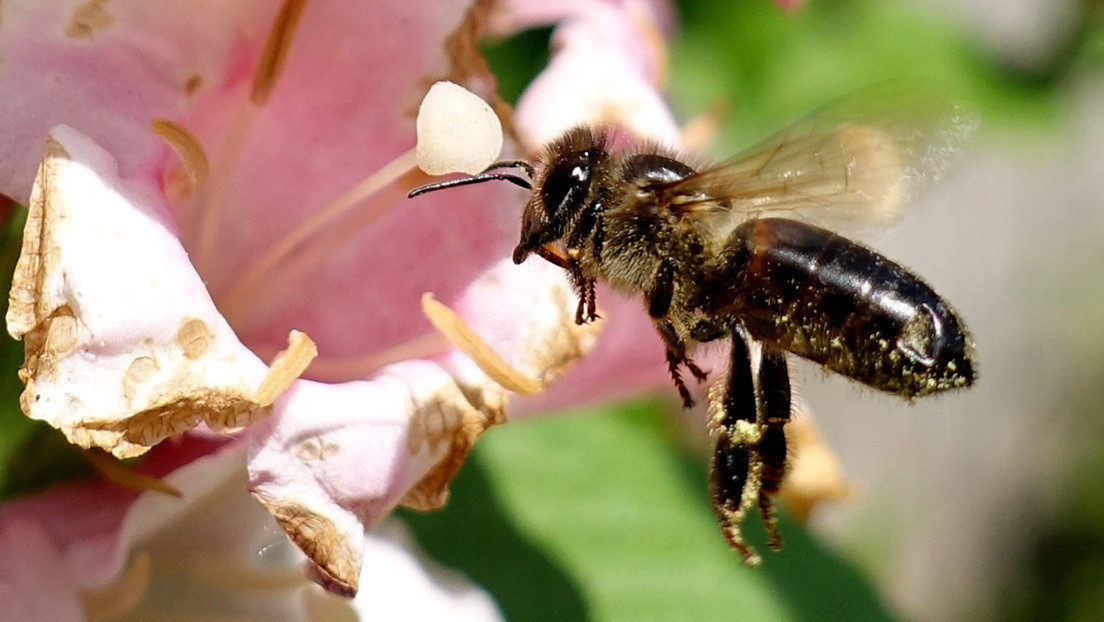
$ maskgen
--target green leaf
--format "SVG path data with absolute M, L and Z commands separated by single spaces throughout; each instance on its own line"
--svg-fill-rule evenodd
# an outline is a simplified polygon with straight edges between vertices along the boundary
M 5 331 L 0 337 L 0 500 L 42 489 L 54 483 L 65 481 L 90 474 L 91 468 L 80 449 L 69 444 L 60 432 L 44 423 L 28 419 L 19 408 L 19 398 L 23 386 L 17 374 L 23 360 L 23 345 L 10 337 Z M 0 286 L 5 293 L 10 290 L 12 276 L 21 248 L 23 227 L 28 213 L 24 208 L 17 208 L 0 229 Z M 7 299 L 4 295 L 0 307 L 6 315 Z
M 480 443 L 474 456 L 454 484 L 449 506 L 440 513 L 407 516 L 424 548 L 437 560 L 462 570 L 493 593 L 508 619 L 527 620 L 891 620 L 868 584 L 852 569 L 791 522 L 783 522 L 785 549 L 776 555 L 766 551 L 762 569 L 747 569 L 723 542 L 708 504 L 704 460 L 688 459 L 671 445 L 661 407 L 645 402 L 615 413 L 557 417 L 514 423 L 492 430 Z M 749 529 L 752 540 L 762 549 L 762 529 Z

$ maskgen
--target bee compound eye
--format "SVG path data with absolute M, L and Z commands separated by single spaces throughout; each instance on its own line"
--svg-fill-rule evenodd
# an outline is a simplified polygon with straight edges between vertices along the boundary
M 590 181 L 591 165 L 586 153 L 578 153 L 563 159 L 553 165 L 543 183 L 542 200 L 550 218 L 554 218 L 569 198 L 574 201 L 579 201 L 581 197 L 585 196 Z

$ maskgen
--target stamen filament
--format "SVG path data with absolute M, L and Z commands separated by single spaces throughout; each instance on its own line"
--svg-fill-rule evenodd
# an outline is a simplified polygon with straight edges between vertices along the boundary
M 270 30 L 265 46 L 254 70 L 249 99 L 241 103 L 231 123 L 230 128 L 217 153 L 215 170 L 216 175 L 199 205 L 196 223 L 196 245 L 193 255 L 194 264 L 201 275 L 209 273 L 221 225 L 222 215 L 231 184 L 233 172 L 255 116 L 268 99 L 282 73 L 299 22 L 306 5 L 306 0 L 285 0 Z
M 222 214 L 233 179 L 233 175 L 252 122 L 261 107 L 247 99 L 239 105 L 226 135 L 222 141 L 216 155 L 213 175 L 199 202 L 196 216 L 195 247 L 192 255 L 195 267 L 200 274 L 209 274 L 218 240 L 217 236 L 221 226 Z
M 279 353 L 271 364 L 268 372 L 257 391 L 256 400 L 259 405 L 266 407 L 272 405 L 282 392 L 288 388 L 306 369 L 317 355 L 317 348 L 313 341 L 302 332 L 293 330 L 289 335 L 287 348 Z
M 278 268 L 310 238 L 323 231 L 354 210 L 363 200 L 396 181 L 415 166 L 415 151 L 411 150 L 400 155 L 336 199 L 326 207 L 298 225 L 248 268 L 221 299 L 219 306 L 225 317 L 231 319 L 240 314 L 243 305 L 251 300 L 257 286 Z M 373 214 L 371 219 L 380 214 Z
M 149 490 L 176 497 L 182 497 L 182 492 L 164 480 L 144 475 L 133 470 L 114 456 L 101 449 L 93 448 L 85 452 L 86 459 L 103 477 L 125 488 L 138 491 L 145 491 Z
M 540 381 L 530 378 L 512 366 L 495 351 L 457 314 L 447 306 L 434 299 L 433 294 L 426 292 L 422 298 L 422 309 L 428 320 L 459 350 L 472 359 L 487 376 L 507 390 L 524 395 L 534 395 L 543 390 L 544 386 Z

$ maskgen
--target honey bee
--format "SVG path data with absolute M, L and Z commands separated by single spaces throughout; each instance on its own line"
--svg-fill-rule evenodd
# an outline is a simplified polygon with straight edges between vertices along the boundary
M 547 146 L 534 165 L 524 161 L 498 161 L 481 174 L 422 186 L 410 195 L 499 179 L 529 190 L 513 261 L 519 264 L 533 253 L 564 269 L 578 292 L 577 323 L 597 318 L 595 283 L 602 280 L 617 292 L 639 295 L 665 346 L 666 366 L 686 408 L 694 402 L 680 372 L 683 368 L 701 383 L 707 376 L 688 355 L 694 345 L 728 337 L 732 343 L 727 378 L 710 390 L 710 425 L 715 444 L 709 481 L 712 504 L 727 543 L 751 566 L 761 561 L 740 530 L 747 513 L 759 510 L 772 549 L 782 546 L 773 504 L 787 470 L 786 426 L 793 408 L 787 356 L 793 354 L 876 389 L 911 399 L 974 384 L 973 338 L 958 313 L 919 276 L 865 246 L 820 226 L 829 223 L 891 221 L 917 191 L 939 176 L 970 129 L 957 107 L 943 98 L 897 85 L 882 85 L 826 107 L 732 159 L 714 165 L 692 166 L 672 151 L 605 128 L 575 127 Z

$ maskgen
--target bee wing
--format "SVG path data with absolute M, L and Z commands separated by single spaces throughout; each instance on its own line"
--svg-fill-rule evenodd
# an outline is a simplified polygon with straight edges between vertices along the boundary
M 732 159 L 655 189 L 665 203 L 691 217 L 707 219 L 752 215 L 779 215 L 837 227 L 844 222 L 844 228 L 893 221 L 919 191 L 939 177 L 950 165 L 975 125 L 956 103 L 925 89 L 892 82 L 867 89 L 823 108 Z

